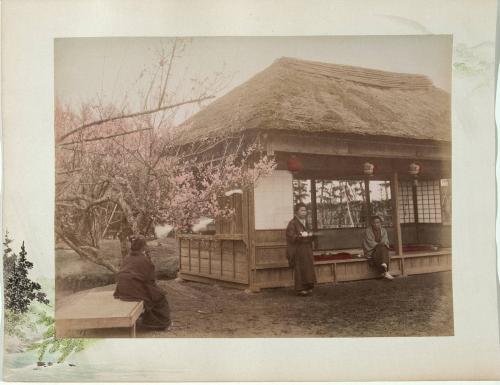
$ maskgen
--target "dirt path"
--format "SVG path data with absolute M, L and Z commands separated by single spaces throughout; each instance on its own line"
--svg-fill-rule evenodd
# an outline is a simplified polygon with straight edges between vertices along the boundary
M 397 279 L 392 282 L 377 280 L 344 283 L 336 285 L 320 285 L 310 297 L 296 297 L 291 289 L 284 288 L 264 290 L 260 293 L 250 294 L 238 290 L 190 282 L 166 281 L 159 283 L 167 291 L 172 313 L 173 328 L 167 332 L 139 331 L 138 337 L 325 337 L 453 335 L 451 280 L 451 273 L 436 273 Z

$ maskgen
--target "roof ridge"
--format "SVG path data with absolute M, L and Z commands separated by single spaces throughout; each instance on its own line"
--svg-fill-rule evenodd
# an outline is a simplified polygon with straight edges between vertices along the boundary
M 403 73 L 392 72 L 375 69 L 342 64 L 338 64 L 318 62 L 287 57 L 283 57 L 276 60 L 273 64 L 279 66 L 285 66 L 294 70 L 311 75 L 340 79 L 373 86 L 388 88 L 417 89 L 434 87 L 433 82 L 427 76 L 419 74 Z

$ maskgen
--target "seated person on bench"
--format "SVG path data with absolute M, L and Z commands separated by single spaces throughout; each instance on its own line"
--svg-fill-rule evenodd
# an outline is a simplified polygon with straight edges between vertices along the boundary
M 381 218 L 378 216 L 373 216 L 370 220 L 370 224 L 366 229 L 363 236 L 362 244 L 365 257 L 370 259 L 373 264 L 379 271 L 383 278 L 392 280 L 393 276 L 389 272 L 390 261 L 389 250 L 389 243 L 386 230 L 382 227 Z
M 155 280 L 155 267 L 146 253 L 146 239 L 142 236 L 137 236 L 131 239 L 131 251 L 129 255 L 123 259 L 120 269 L 117 275 L 117 285 L 114 293 L 114 297 L 125 301 L 144 301 L 144 306 L 145 310 L 140 319 L 139 325 L 149 328 L 156 329 L 166 329 L 171 325 L 169 305 L 165 295 L 164 291 L 157 286 Z

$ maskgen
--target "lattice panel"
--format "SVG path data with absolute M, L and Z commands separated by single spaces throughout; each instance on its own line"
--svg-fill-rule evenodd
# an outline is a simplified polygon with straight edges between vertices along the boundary
M 435 181 L 419 181 L 417 188 L 417 204 L 419 223 L 442 223 L 441 212 L 440 180 Z
M 399 213 L 400 223 L 414 223 L 415 221 L 414 204 L 413 197 L 412 182 L 403 181 L 399 183 L 399 192 L 398 197 L 399 209 Z

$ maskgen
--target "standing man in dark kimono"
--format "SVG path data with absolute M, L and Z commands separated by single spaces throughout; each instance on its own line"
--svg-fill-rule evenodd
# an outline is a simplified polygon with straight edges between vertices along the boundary
M 157 286 L 155 280 L 155 268 L 146 252 L 146 239 L 142 236 L 136 236 L 131 241 L 131 252 L 123 261 L 117 276 L 117 285 L 114 293 L 114 297 L 125 301 L 144 301 L 144 306 L 145 310 L 140 319 L 140 325 L 147 328 L 156 329 L 166 329 L 171 325 L 169 305 L 166 298 L 164 291 Z
M 295 208 L 295 217 L 289 223 L 286 230 L 287 248 L 287 256 L 290 267 L 294 268 L 295 291 L 300 295 L 306 295 L 311 293 L 316 281 L 313 257 L 312 244 L 312 235 L 306 221 L 307 211 L 306 204 L 298 203 Z
M 382 227 L 381 218 L 378 216 L 373 216 L 370 220 L 370 224 L 365 230 L 362 242 L 363 249 L 365 257 L 371 259 L 372 263 L 379 271 L 382 277 L 391 281 L 394 277 L 389 272 L 390 265 L 389 244 L 388 236 L 386 230 Z

